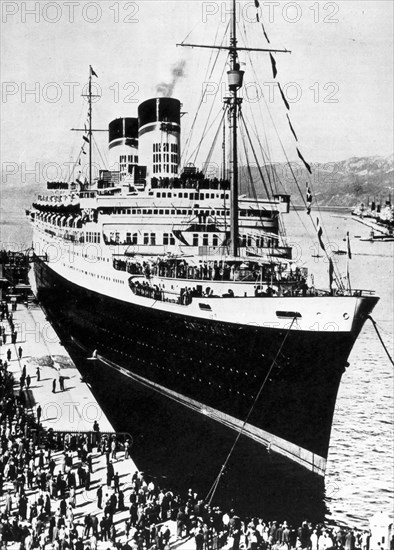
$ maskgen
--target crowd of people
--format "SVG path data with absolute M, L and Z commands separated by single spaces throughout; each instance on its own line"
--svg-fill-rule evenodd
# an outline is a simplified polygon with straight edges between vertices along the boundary
M 0 358 L 0 549 L 10 545 L 21 550 L 92 550 L 114 548 L 125 550 L 168 550 L 173 543 L 191 550 L 217 550 L 221 548 L 257 550 L 288 550 L 301 548 L 311 550 L 369 550 L 369 532 L 338 528 L 329 529 L 322 524 L 314 526 L 306 522 L 297 528 L 285 522 L 267 522 L 257 518 L 239 518 L 232 509 L 228 511 L 212 506 L 191 489 L 183 495 L 158 487 L 154 481 L 136 470 L 132 476 L 130 454 L 131 440 L 126 437 L 120 446 L 119 437 L 101 434 L 98 422 L 93 423 L 91 434 L 55 433 L 51 430 L 44 430 L 41 423 L 41 407 L 29 409 L 23 396 L 25 391 L 9 370 L 9 361 Z M 119 461 L 129 461 L 124 463 L 128 472 L 124 481 L 119 474 Z M 176 526 L 176 532 L 171 532 L 169 520 Z M 102 473 L 97 467 L 102 463 Z

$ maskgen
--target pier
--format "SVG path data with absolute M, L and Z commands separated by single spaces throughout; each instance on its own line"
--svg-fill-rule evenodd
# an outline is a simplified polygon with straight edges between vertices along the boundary
M 2 381 L 8 379 L 12 381 L 12 393 L 7 396 L 5 389 L 6 383 L 2 384 L 1 416 L 2 453 L 0 475 L 0 542 L 5 542 L 8 548 L 19 549 L 22 541 L 27 550 L 35 547 L 65 550 L 104 549 L 124 546 L 136 530 L 130 522 L 130 504 L 135 487 L 144 483 L 143 478 L 132 458 L 132 436 L 116 432 L 53 329 L 40 306 L 29 300 L 29 305 L 13 302 L 9 304 L 2 303 L 1 338 L 0 352 Z M 4 444 L 6 438 L 26 451 L 27 459 L 21 468 L 19 455 L 13 455 Z M 175 521 L 163 521 L 160 526 L 168 539 L 174 539 Z M 5 411 L 14 394 L 17 415 L 7 419 Z M 22 409 L 27 415 L 25 424 Z M 19 426 L 24 426 L 23 434 Z
M 92 432 L 95 420 L 99 423 L 101 432 L 114 433 L 116 432 L 96 401 L 88 385 L 81 379 L 81 375 L 47 319 L 42 309 L 38 306 L 29 307 L 19 304 L 16 311 L 12 312 L 12 317 L 15 328 L 16 341 L 12 344 L 12 334 L 8 323 L 2 323 L 5 329 L 6 341 L 2 348 L 2 355 L 3 361 L 7 359 L 7 351 L 11 349 L 11 359 L 8 363 L 8 369 L 14 376 L 15 380 L 19 382 L 25 368 L 25 377 L 29 376 L 31 381 L 28 388 L 25 382 L 24 389 L 28 407 L 34 412 L 41 405 L 41 412 L 40 423 L 45 430 L 51 429 L 55 431 L 74 432 Z

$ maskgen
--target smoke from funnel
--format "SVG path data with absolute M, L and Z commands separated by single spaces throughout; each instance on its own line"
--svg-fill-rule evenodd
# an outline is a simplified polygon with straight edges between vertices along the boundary
M 174 88 L 179 79 L 183 78 L 185 75 L 186 60 L 180 60 L 177 64 L 173 65 L 171 72 L 172 80 L 169 83 L 163 82 L 157 85 L 156 89 L 156 93 L 165 97 L 171 97 L 173 93 Z

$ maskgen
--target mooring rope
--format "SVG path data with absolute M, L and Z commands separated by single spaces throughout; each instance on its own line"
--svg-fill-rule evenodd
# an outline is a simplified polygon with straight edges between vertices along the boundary
M 378 337 L 392 365 L 394 366 L 394 362 L 381 336 L 376 322 L 370 314 L 368 317 L 371 321 L 374 327 Z
M 221 468 L 219 473 L 207 495 L 205 500 L 208 500 L 208 506 L 210 506 L 217 488 L 226 466 L 242 434 L 253 410 L 269 377 L 278 357 L 281 352 L 293 325 L 296 320 L 296 317 L 294 317 L 288 329 L 282 342 L 274 359 L 273 360 L 268 372 L 264 379 L 248 413 L 239 432 L 238 433 L 232 446 Z

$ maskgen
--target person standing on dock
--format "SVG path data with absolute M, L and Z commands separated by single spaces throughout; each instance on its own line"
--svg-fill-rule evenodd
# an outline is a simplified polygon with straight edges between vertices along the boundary
M 52 386 L 52 393 L 56 393 L 56 379 L 53 379 Z
M 26 380 L 26 385 L 27 389 L 29 389 L 31 381 L 31 379 L 30 375 L 27 375 Z
M 111 459 L 115 461 L 117 460 L 116 453 L 117 442 L 115 436 L 112 436 L 111 447 Z
M 39 366 L 37 366 L 36 372 L 36 376 L 38 383 L 40 380 L 40 370 Z
M 119 493 L 119 488 L 120 490 L 119 483 L 119 474 L 116 472 L 115 472 L 113 477 L 114 483 L 114 489 L 115 493 Z
M 11 356 L 12 354 L 10 349 L 8 349 L 7 352 L 7 359 L 9 363 L 11 359 Z
M 23 350 L 21 346 L 20 345 L 18 349 L 19 359 L 20 359 L 22 358 Z
M 114 474 L 114 468 L 111 462 L 110 461 L 107 465 L 107 486 L 110 487 Z
M 97 495 L 97 505 L 100 510 L 102 507 L 103 488 L 102 486 L 103 485 L 99 485 L 99 486 L 96 493 Z
M 124 445 L 124 458 L 125 460 L 129 458 L 129 452 L 130 442 L 129 438 L 126 438 Z
M 37 415 L 37 422 L 39 425 L 40 421 L 42 412 L 41 406 L 39 404 L 36 411 Z

